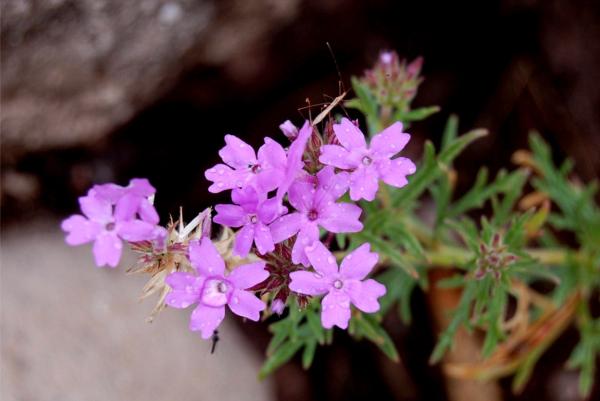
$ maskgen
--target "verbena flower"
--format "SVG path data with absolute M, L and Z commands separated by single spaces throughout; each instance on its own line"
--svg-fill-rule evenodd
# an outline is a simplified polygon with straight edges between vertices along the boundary
M 327 165 L 350 171 L 350 196 L 352 200 L 357 201 L 363 199 L 370 201 L 374 200 L 379 184 L 379 178 L 387 184 L 399 188 L 404 186 L 408 183 L 406 176 L 414 173 L 416 168 L 413 162 L 407 158 L 401 157 L 393 159 L 391 158 L 402 150 L 410 139 L 410 135 L 402 132 L 402 124 L 398 121 L 373 137 L 368 148 L 363 133 L 348 118 L 343 118 L 340 124 L 334 124 L 335 134 L 341 145 L 322 145 L 319 161 Z
M 221 204 L 214 206 L 217 213 L 213 220 L 219 224 L 230 227 L 242 227 L 236 234 L 234 248 L 234 252 L 237 256 L 246 257 L 249 252 L 253 242 L 254 242 L 259 253 L 262 254 L 273 251 L 275 248 L 269 225 L 279 216 L 280 209 L 276 199 L 266 199 L 266 194 L 259 194 L 253 187 L 248 187 L 244 189 L 234 189 L 232 192 L 232 199 L 235 204 Z
M 229 189 L 253 186 L 260 192 L 267 192 L 276 189 L 283 179 L 286 166 L 286 153 L 281 145 L 269 138 L 265 138 L 265 144 L 260 147 L 257 155 L 252 147 L 234 135 L 225 135 L 226 146 L 218 152 L 225 164 L 218 164 L 205 171 L 205 177 L 214 183 L 208 188 L 210 192 L 216 193 Z
M 260 312 L 267 306 L 251 292 L 246 290 L 265 280 L 269 274 L 264 268 L 265 262 L 257 262 L 239 266 L 226 276 L 225 271 L 225 262 L 208 237 L 201 240 L 192 242 L 189 246 L 189 260 L 196 271 L 197 275 L 183 272 L 172 273 L 167 277 L 166 282 L 173 290 L 167 294 L 165 301 L 167 305 L 176 308 L 185 308 L 193 304 L 198 304 L 192 313 L 189 328 L 193 331 L 200 331 L 203 339 L 209 339 L 223 320 L 226 304 L 233 313 L 257 322 L 260 316 Z
M 122 240 L 133 242 L 153 239 L 155 233 L 155 225 L 135 218 L 139 205 L 139 200 L 134 196 L 122 196 L 113 207 L 112 201 L 98 195 L 92 188 L 85 197 L 80 197 L 79 202 L 83 215 L 76 214 L 71 216 L 62 222 L 61 228 L 67 233 L 66 242 L 70 245 L 79 245 L 94 241 L 93 249 L 96 265 L 100 267 L 105 265 L 116 267 L 119 262 L 122 251 Z
M 370 247 L 368 243 L 363 244 L 344 258 L 339 269 L 334 256 L 319 240 L 304 250 L 315 272 L 303 271 L 295 271 L 290 274 L 291 278 L 290 289 L 296 293 L 314 296 L 326 294 L 322 301 L 321 324 L 326 328 L 331 328 L 335 325 L 343 329 L 347 328 L 351 313 L 350 304 L 366 313 L 373 313 L 379 310 L 380 306 L 377 299 L 386 293 L 386 287 L 372 279 L 364 279 L 378 262 L 378 254 L 370 252 Z
M 286 240 L 294 235 L 298 234 L 292 250 L 292 263 L 300 263 L 308 267 L 309 262 L 303 249 L 319 239 L 319 226 L 333 233 L 352 232 L 358 232 L 362 230 L 363 226 L 359 219 L 362 210 L 357 205 L 335 201 L 344 194 L 348 186 L 346 174 L 335 174 L 332 168 L 325 168 L 317 174 L 317 183 L 310 179 L 305 179 L 296 180 L 289 190 L 287 198 L 296 211 L 278 218 L 270 226 L 273 239 L 276 243 Z
M 142 220 L 154 224 L 158 224 L 159 220 L 159 216 L 150 200 L 156 191 L 147 179 L 139 178 L 131 179 L 129 185 L 125 187 L 112 183 L 96 185 L 93 188 L 98 196 L 107 200 L 113 204 L 117 204 L 118 201 L 125 196 L 131 197 L 130 203 L 137 203 L 138 207 L 137 211 Z

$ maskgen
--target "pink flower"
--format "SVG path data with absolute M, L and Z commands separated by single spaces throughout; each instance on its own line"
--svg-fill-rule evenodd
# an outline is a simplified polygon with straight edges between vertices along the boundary
M 367 146 L 364 135 L 350 120 L 343 118 L 340 124 L 334 124 L 334 130 L 337 138 L 341 145 L 322 145 L 319 161 L 327 165 L 350 171 L 350 196 L 352 200 L 357 201 L 361 199 L 372 201 L 375 197 L 379 183 L 379 178 L 389 185 L 400 188 L 408 183 L 406 176 L 414 173 L 416 168 L 413 162 L 407 158 L 401 157 L 393 159 L 391 158 L 402 150 L 410 139 L 410 135 L 402 132 L 402 125 L 399 121 L 393 124 L 372 138 L 369 148 Z
M 309 262 L 303 249 L 319 239 L 319 226 L 331 232 L 337 233 L 348 232 L 358 232 L 362 230 L 362 224 L 359 220 L 361 208 L 351 203 L 336 202 L 345 192 L 348 186 L 346 174 L 335 174 L 332 166 L 321 170 L 317 175 L 317 185 L 307 178 L 296 180 L 290 188 L 288 195 L 289 201 L 297 211 L 283 216 L 274 221 L 270 227 L 274 242 L 278 243 L 298 234 L 292 252 L 292 263 L 301 263 L 307 266 Z
M 254 188 L 248 187 L 244 189 L 234 189 L 232 192 L 232 198 L 235 205 L 225 204 L 221 204 L 214 206 L 217 213 L 213 220 L 219 224 L 230 227 L 242 227 L 236 234 L 234 249 L 234 253 L 239 256 L 244 257 L 248 255 L 253 242 L 255 243 L 259 253 L 262 254 L 273 251 L 275 248 L 270 229 L 268 225 L 278 217 L 280 209 L 276 199 L 267 199 L 265 194 L 259 195 Z
M 265 138 L 265 144 L 261 146 L 258 152 L 258 158 L 252 147 L 234 135 L 225 135 L 226 146 L 218 152 L 225 164 L 217 164 L 205 172 L 205 177 L 214 183 L 208 188 L 210 192 L 217 193 L 224 190 L 254 186 L 258 192 L 267 192 L 276 189 L 283 179 L 286 163 L 286 153 L 281 145 L 269 138 Z
M 282 300 L 278 299 L 274 299 L 271 303 L 271 311 L 276 314 L 281 315 L 283 312 L 285 308 L 285 304 Z
M 109 201 L 114 205 L 122 198 L 126 196 L 131 198 L 129 202 L 132 204 L 137 204 L 137 212 L 142 220 L 154 224 L 158 224 L 159 220 L 159 216 L 149 198 L 155 194 L 156 191 L 146 178 L 135 178 L 130 181 L 129 185 L 125 187 L 112 183 L 97 185 L 93 187 L 98 197 L 102 198 Z
M 73 215 L 63 221 L 61 227 L 67 233 L 66 242 L 70 245 L 74 246 L 94 241 L 93 251 L 96 264 L 100 267 L 105 265 L 116 267 L 119 262 L 122 251 L 122 240 L 133 242 L 153 239 L 156 234 L 155 225 L 135 218 L 139 205 L 138 199 L 133 196 L 124 196 L 119 199 L 114 207 L 111 201 L 99 196 L 95 190 L 91 189 L 85 197 L 78 198 L 83 215 Z
M 246 290 L 265 280 L 270 275 L 264 268 L 265 262 L 257 262 L 236 267 L 230 274 L 225 275 L 225 263 L 208 237 L 199 241 L 192 241 L 189 246 L 189 259 L 198 275 L 181 272 L 172 273 L 166 278 L 166 282 L 173 290 L 167 294 L 165 301 L 167 305 L 176 308 L 185 308 L 194 303 L 198 304 L 192 313 L 189 326 L 191 331 L 200 331 L 203 339 L 209 339 L 223 320 L 225 313 L 225 304 L 233 313 L 257 322 L 260 316 L 260 312 L 267 306 L 251 292 Z
M 378 262 L 378 254 L 370 252 L 370 247 L 368 243 L 363 244 L 344 258 L 339 269 L 334 256 L 321 242 L 317 241 L 305 250 L 306 254 L 316 272 L 300 271 L 291 272 L 290 276 L 292 281 L 289 286 L 291 290 L 300 294 L 315 296 L 316 295 L 327 294 L 322 300 L 321 322 L 324 328 L 330 329 L 335 325 L 343 329 L 347 329 L 350 316 L 350 303 L 365 313 L 375 313 L 381 308 L 377 299 L 386 293 L 386 287 L 373 279 L 363 280 Z

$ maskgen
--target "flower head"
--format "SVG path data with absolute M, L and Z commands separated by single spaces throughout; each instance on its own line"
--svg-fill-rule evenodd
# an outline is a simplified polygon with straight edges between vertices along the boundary
M 416 171 L 416 167 L 410 159 L 402 157 L 392 158 L 403 149 L 410 139 L 410 135 L 402 132 L 402 124 L 398 121 L 373 137 L 369 148 L 366 143 L 364 134 L 350 120 L 343 118 L 340 124 L 334 125 L 335 134 L 341 145 L 323 145 L 321 149 L 321 155 L 319 159 L 324 164 L 350 171 L 350 196 L 352 200 L 357 201 L 363 199 L 370 201 L 374 200 L 378 187 L 380 179 L 389 185 L 400 188 L 408 183 L 406 176 L 412 174 Z
M 213 220 L 217 223 L 230 227 L 242 227 L 236 234 L 234 249 L 234 253 L 241 257 L 247 256 L 254 241 L 259 253 L 262 254 L 273 251 L 275 248 L 270 229 L 268 225 L 272 222 L 279 216 L 280 208 L 275 198 L 270 199 L 266 199 L 266 195 L 257 193 L 255 189 L 251 187 L 241 189 L 234 189 L 232 192 L 232 198 L 235 204 L 221 204 L 214 206 L 217 213 Z
M 275 189 L 282 181 L 286 164 L 286 152 L 280 144 L 269 138 L 265 138 L 265 144 L 260 147 L 257 155 L 252 147 L 234 135 L 225 135 L 226 146 L 218 152 L 225 164 L 218 164 L 206 171 L 205 177 L 214 183 L 209 187 L 209 191 L 215 193 L 230 189 L 251 186 L 255 187 L 259 192 L 267 192 Z
M 63 221 L 61 227 L 67 233 L 66 242 L 70 245 L 79 245 L 94 241 L 93 251 L 96 263 L 99 267 L 105 265 L 116 267 L 120 259 L 122 251 L 122 240 L 133 242 L 153 239 L 156 234 L 155 225 L 135 218 L 139 205 L 139 199 L 134 196 L 122 196 L 113 207 L 112 201 L 98 195 L 95 189 L 91 189 L 85 197 L 78 198 L 83 215 L 73 215 Z
M 365 313 L 372 313 L 378 311 L 380 307 L 377 299 L 386 293 L 386 287 L 373 279 L 363 280 L 377 263 L 378 255 L 370 252 L 370 248 L 368 243 L 363 244 L 344 258 L 339 269 L 334 256 L 319 240 L 305 249 L 306 254 L 316 272 L 298 271 L 290 273 L 291 278 L 290 289 L 298 293 L 312 296 L 326 294 L 322 301 L 321 321 L 324 328 L 331 328 L 335 325 L 343 329 L 347 329 L 350 316 L 350 303 Z
M 333 233 L 352 232 L 358 232 L 362 230 L 362 224 L 359 220 L 361 209 L 357 205 L 341 202 L 336 202 L 345 192 L 348 186 L 347 174 L 335 174 L 333 167 L 326 167 L 317 174 L 317 181 L 307 178 L 296 180 L 289 190 L 288 199 L 296 211 L 278 218 L 270 226 L 274 241 L 278 243 L 298 234 L 292 250 L 292 261 L 296 264 L 301 263 L 307 267 L 309 262 L 303 249 L 319 239 L 319 226 Z
M 225 262 L 208 237 L 189 244 L 189 260 L 196 271 L 197 275 L 183 272 L 172 273 L 167 277 L 166 282 L 172 289 L 165 299 L 166 304 L 175 308 L 185 308 L 193 304 L 198 303 L 192 314 L 189 328 L 193 331 L 200 331 L 203 339 L 209 339 L 223 320 L 226 304 L 233 313 L 254 321 L 259 320 L 260 312 L 265 309 L 266 305 L 247 289 L 265 280 L 268 276 L 264 262 L 257 262 L 239 266 L 226 276 L 225 271 Z

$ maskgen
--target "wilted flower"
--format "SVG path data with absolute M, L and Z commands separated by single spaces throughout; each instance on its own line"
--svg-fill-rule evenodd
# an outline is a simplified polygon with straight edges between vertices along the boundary
M 339 269 L 334 256 L 319 240 L 305 249 L 306 254 L 316 272 L 298 271 L 290 273 L 291 281 L 289 288 L 293 291 L 298 293 L 312 296 L 326 294 L 322 301 L 322 308 L 321 321 L 324 328 L 331 328 L 335 325 L 343 329 L 347 329 L 350 316 L 350 303 L 365 313 L 372 313 L 378 311 L 380 307 L 377 299 L 386 293 L 386 287 L 372 279 L 364 280 L 378 261 L 378 254 L 370 252 L 370 247 L 368 243 L 363 244 L 344 258 Z
M 335 134 L 341 145 L 322 145 L 320 160 L 324 164 L 350 171 L 350 198 L 355 201 L 362 199 L 372 201 L 375 197 L 379 185 L 378 180 L 382 179 L 386 184 L 396 187 L 402 187 L 408 183 L 406 176 L 414 173 L 416 168 L 413 162 L 407 158 L 401 157 L 393 159 L 391 158 L 402 150 L 410 139 L 410 135 L 402 132 L 402 124 L 398 121 L 373 137 L 368 148 L 365 137 L 358 127 L 345 117 L 340 124 L 334 124 Z
M 165 301 L 167 305 L 176 308 L 185 308 L 194 303 L 198 304 L 192 313 L 189 327 L 193 331 L 200 331 L 203 339 L 207 339 L 211 337 L 224 318 L 226 304 L 233 313 L 254 321 L 259 320 L 260 312 L 265 309 L 266 305 L 252 293 L 246 290 L 266 279 L 269 274 L 264 268 L 265 262 L 257 262 L 239 266 L 226 276 L 225 271 L 225 262 L 208 237 L 201 240 L 190 243 L 189 248 L 189 260 L 196 271 L 197 275 L 183 272 L 176 272 L 169 275 L 166 280 L 172 291 L 168 293 Z

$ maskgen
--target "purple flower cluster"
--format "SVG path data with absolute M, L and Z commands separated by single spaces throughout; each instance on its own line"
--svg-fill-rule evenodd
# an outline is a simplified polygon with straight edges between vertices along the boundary
M 407 184 L 406 176 L 415 172 L 415 166 L 408 158 L 396 157 L 410 139 L 398 122 L 374 136 L 368 145 L 364 135 L 353 122 L 344 118 L 323 136 L 308 121 L 299 129 L 288 120 L 279 127 L 292 142 L 286 150 L 272 138 L 266 138 L 257 153 L 250 145 L 232 135 L 225 135 L 225 146 L 218 152 L 223 162 L 208 169 L 204 174 L 212 184 L 208 191 L 215 193 L 231 189 L 232 204 L 216 204 L 214 223 L 237 229 L 232 251 L 237 267 L 231 267 L 229 257 L 219 252 L 211 240 L 203 217 L 201 233 L 190 233 L 200 222 L 199 217 L 190 225 L 175 231 L 172 224 L 166 229 L 158 225 L 159 218 L 153 205 L 154 189 L 146 179 L 133 179 L 127 187 L 112 184 L 96 185 L 79 201 L 82 213 L 67 218 L 62 224 L 68 245 L 78 245 L 94 241 L 93 251 L 97 265 L 115 267 L 120 260 L 123 240 L 135 244 L 138 249 L 146 249 L 145 261 L 158 263 L 147 268 L 154 272 L 162 266 L 171 266 L 164 275 L 165 303 L 175 309 L 197 304 L 191 316 L 190 329 L 201 333 L 202 339 L 210 338 L 223 319 L 226 305 L 235 314 L 256 322 L 267 305 L 253 293 L 271 294 L 271 312 L 282 314 L 290 291 L 297 295 L 301 306 L 311 297 L 323 295 L 321 321 L 324 328 L 347 328 L 353 304 L 361 312 L 372 313 L 379 310 L 378 298 L 386 293 L 385 286 L 367 277 L 377 262 L 378 254 L 370 252 L 370 244 L 363 244 L 345 257 L 339 267 L 334 256 L 320 240 L 325 233 L 329 239 L 337 233 L 355 233 L 364 229 L 360 220 L 362 209 L 355 203 L 342 200 L 348 191 L 351 201 L 375 199 L 380 180 L 391 186 L 401 187 Z

